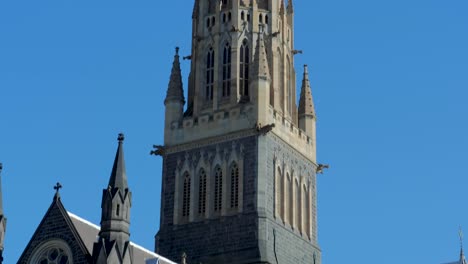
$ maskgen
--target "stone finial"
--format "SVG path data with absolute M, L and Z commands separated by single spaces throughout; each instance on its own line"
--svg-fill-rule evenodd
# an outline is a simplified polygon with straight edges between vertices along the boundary
M 125 137 L 123 133 L 119 133 L 118 136 L 118 141 L 119 143 L 123 143 L 123 142 L 125 139 Z
M 310 115 L 315 116 L 315 111 L 313 101 L 309 76 L 308 66 L 304 64 L 304 72 L 301 90 L 301 93 L 299 103 L 299 117 L 306 115 Z
M 182 76 L 180 64 L 180 58 L 179 54 L 180 48 L 176 46 L 173 64 L 171 72 L 170 79 L 168 86 L 165 102 L 172 101 L 178 101 L 182 103 L 184 105 L 185 101 L 183 93 L 183 89 Z
M 186 260 L 187 256 L 185 252 L 183 252 L 181 258 L 181 264 L 187 264 Z

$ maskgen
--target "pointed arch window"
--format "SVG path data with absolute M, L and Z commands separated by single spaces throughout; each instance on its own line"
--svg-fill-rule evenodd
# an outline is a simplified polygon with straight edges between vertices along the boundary
M 294 225 L 300 233 L 302 230 L 302 223 L 301 219 L 302 215 L 301 208 L 302 201 L 301 196 L 301 188 L 297 179 L 295 181 L 295 225 Z
M 235 163 L 233 163 L 231 167 L 231 208 L 238 208 L 239 206 L 239 168 L 237 164 Z
M 191 185 L 191 181 L 190 176 L 188 172 L 185 172 L 184 175 L 183 180 L 184 178 L 183 189 L 182 209 L 182 216 L 184 217 L 188 217 L 190 214 L 190 199 Z
M 293 227 L 294 223 L 294 186 L 292 178 L 292 176 L 288 175 L 288 187 L 287 185 L 288 191 L 288 202 L 287 207 L 289 207 L 289 212 L 288 218 L 290 226 Z
M 214 211 L 216 212 L 220 212 L 222 209 L 222 199 L 223 193 L 222 189 L 223 183 L 223 174 L 221 168 L 218 166 L 215 170 L 215 177 L 214 196 Z
M 293 97 L 292 86 L 291 71 L 291 62 L 289 57 L 287 57 L 286 79 L 287 83 L 287 106 L 287 110 L 290 116 L 292 117 L 292 112 L 293 114 L 292 107 L 292 103 Z
M 208 100 L 212 100 L 213 98 L 214 77 L 214 57 L 215 53 L 213 49 L 214 48 L 210 48 L 207 54 L 206 59 L 206 80 L 205 99 Z
M 284 186 L 282 174 L 280 168 L 277 169 L 276 178 L 276 203 L 277 217 L 278 215 L 280 219 L 283 219 L 284 211 L 283 203 L 284 203 Z
M 198 212 L 200 215 L 204 215 L 206 211 L 206 206 L 207 186 L 207 177 L 206 173 L 204 169 L 201 169 L 199 173 L 199 199 Z
M 229 43 L 225 43 L 227 44 L 224 46 L 223 59 L 223 84 L 222 97 L 226 97 L 230 96 L 231 84 L 231 47 Z
M 245 96 L 249 96 L 249 70 L 250 56 L 250 52 L 247 40 L 245 39 L 242 43 L 240 50 L 240 91 L 241 95 Z

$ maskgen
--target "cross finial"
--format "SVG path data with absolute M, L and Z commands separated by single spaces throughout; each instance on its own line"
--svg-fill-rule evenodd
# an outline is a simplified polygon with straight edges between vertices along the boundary
M 0 174 L 2 172 L 3 168 L 3 163 L 0 162 Z
M 119 133 L 118 137 L 118 141 L 119 143 L 123 143 L 123 142 L 125 138 L 124 134 L 123 133 Z
M 58 181 L 54 187 L 53 187 L 55 191 L 56 189 L 56 194 L 59 194 L 60 189 L 63 188 L 61 184 L 60 184 Z
M 178 47 L 175 48 L 176 52 L 176 56 L 180 55 L 179 54 L 179 52 L 180 48 Z

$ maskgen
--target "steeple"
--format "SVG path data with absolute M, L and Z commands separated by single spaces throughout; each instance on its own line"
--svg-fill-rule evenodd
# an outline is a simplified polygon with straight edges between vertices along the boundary
M 270 80 L 270 73 L 268 64 L 268 60 L 266 52 L 264 37 L 263 26 L 260 26 L 260 30 L 259 34 L 255 51 L 256 51 L 252 65 L 252 77 L 254 78 L 258 78 L 256 77 Z
M 129 242 L 129 235 L 131 199 L 132 195 L 128 187 L 125 165 L 123 147 L 124 135 L 119 133 L 118 140 L 118 146 L 108 186 L 103 192 L 102 203 L 101 229 L 99 235 L 99 240 L 94 244 L 93 253 L 93 257 L 94 263 L 101 264 L 107 263 L 128 264 L 132 263 L 132 254 Z
M 118 137 L 118 147 L 113 166 L 108 186 L 114 188 L 112 189 L 117 189 L 124 190 L 128 189 L 127 179 L 125 166 L 123 146 L 124 136 L 123 134 L 119 134 Z
M 176 47 L 176 52 L 174 58 L 170 79 L 168 87 L 167 92 L 165 103 L 167 104 L 168 101 L 180 101 L 184 105 L 185 101 L 183 93 L 183 87 L 181 70 L 180 65 L 179 47 Z
M 3 198 L 2 200 L 3 194 L 1 186 L 1 179 L 2 181 L 1 174 L 3 169 L 3 165 L 4 164 L 0 163 L 0 264 L 3 263 L 4 240 L 5 236 L 6 226 L 6 219 L 4 215 L 3 206 Z
M 312 97 L 310 81 L 309 79 L 308 66 L 304 64 L 304 72 L 301 90 L 301 92 L 299 104 L 299 119 L 302 116 L 306 115 L 315 116 L 315 111 Z
M 467 264 L 464 254 L 463 247 L 463 234 L 461 226 L 459 229 L 460 246 L 460 255 L 459 264 Z
M 199 11 L 198 13 L 199 4 L 199 0 L 195 0 L 192 14 L 192 19 L 197 19 L 198 17 Z

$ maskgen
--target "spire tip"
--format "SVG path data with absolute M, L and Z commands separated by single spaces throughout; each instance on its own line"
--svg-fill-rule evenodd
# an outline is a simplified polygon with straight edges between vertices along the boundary
M 125 139 L 125 137 L 123 133 L 119 133 L 118 137 L 118 141 L 119 143 L 123 143 L 123 142 Z
M 177 57 L 179 54 L 180 47 L 177 47 L 175 48 L 176 54 Z

